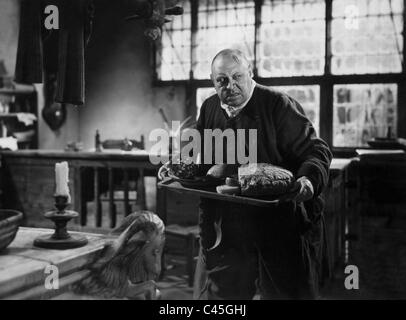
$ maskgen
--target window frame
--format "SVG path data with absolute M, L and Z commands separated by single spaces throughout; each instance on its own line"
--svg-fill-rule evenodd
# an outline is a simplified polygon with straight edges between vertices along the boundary
M 258 42 L 261 23 L 262 0 L 254 0 L 255 4 L 255 29 L 254 64 L 253 68 L 254 80 L 263 85 L 268 86 L 286 86 L 309 85 L 320 85 L 320 124 L 319 133 L 320 137 L 326 141 L 332 149 L 335 156 L 342 157 L 355 156 L 355 149 L 363 149 L 356 147 L 333 147 L 333 103 L 334 101 L 333 90 L 334 85 L 343 84 L 376 84 L 393 83 L 398 86 L 397 97 L 397 136 L 406 137 L 406 126 L 401 124 L 406 123 L 406 11 L 406 0 L 403 0 L 404 4 L 403 19 L 403 51 L 402 72 L 396 73 L 363 74 L 335 75 L 331 73 L 331 60 L 332 56 L 331 47 L 331 40 L 332 6 L 333 0 L 325 0 L 325 21 L 326 25 L 325 32 L 325 66 L 323 75 L 311 76 L 275 77 L 264 78 L 258 76 L 257 64 L 258 50 Z M 186 112 L 195 118 L 197 112 L 196 101 L 196 92 L 198 88 L 207 87 L 213 87 L 211 80 L 203 80 L 193 79 L 193 70 L 190 71 L 190 78 L 186 80 L 178 80 L 164 81 L 158 79 L 156 67 L 157 63 L 156 45 L 154 47 L 154 70 L 153 85 L 158 87 L 167 86 L 184 86 L 186 93 L 186 102 L 187 100 Z M 193 63 L 195 53 L 196 34 L 198 29 L 198 0 L 189 0 L 191 4 L 191 58 Z

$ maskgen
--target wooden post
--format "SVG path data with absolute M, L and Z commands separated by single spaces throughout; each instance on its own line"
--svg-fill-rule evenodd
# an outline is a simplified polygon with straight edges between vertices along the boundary
M 166 189 L 158 186 L 159 181 L 157 178 L 157 187 L 156 185 L 157 191 L 157 195 L 156 199 L 157 207 L 157 215 L 161 218 L 165 225 L 167 224 L 167 210 L 166 193 Z
M 186 252 L 187 268 L 188 280 L 188 284 L 191 288 L 193 286 L 194 278 L 194 261 L 195 241 L 195 237 L 193 233 L 189 233 L 187 236 L 187 247 Z
M 113 173 L 113 169 L 110 165 L 108 168 L 108 173 L 109 193 L 109 210 L 110 224 L 110 228 L 114 228 L 116 225 L 116 210 L 114 200 L 114 184 Z
M 123 170 L 124 176 L 124 204 L 125 216 L 127 216 L 131 213 L 131 209 L 129 201 L 129 174 L 128 170 L 130 170 L 126 168 Z
M 137 201 L 142 211 L 146 209 L 146 201 L 144 176 L 144 169 L 140 168 L 139 169 L 139 174 L 137 182 Z
M 100 191 L 99 172 L 99 168 L 95 167 L 94 168 L 94 200 L 96 219 L 96 227 L 101 227 L 102 225 L 102 211 L 100 197 Z
M 78 212 L 79 212 L 80 218 L 80 222 L 81 226 L 86 226 L 87 224 L 87 210 L 85 197 L 83 196 L 82 187 L 82 178 L 81 180 L 82 175 L 81 174 L 82 168 L 78 165 L 79 166 L 75 166 L 74 181 L 75 179 L 74 192 L 74 199 L 75 203 L 74 210 Z

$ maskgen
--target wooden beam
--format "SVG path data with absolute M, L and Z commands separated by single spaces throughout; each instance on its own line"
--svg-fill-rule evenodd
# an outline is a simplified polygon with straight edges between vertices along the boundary
M 254 60 L 253 71 L 254 77 L 258 77 L 258 70 L 257 66 L 258 62 L 258 47 L 260 39 L 260 29 L 262 21 L 261 19 L 263 0 L 255 0 L 255 23 L 254 54 Z
M 404 0 L 403 23 L 403 33 L 402 31 L 404 41 L 403 42 L 403 58 L 402 65 L 403 69 L 402 71 L 404 77 L 398 83 L 397 107 L 398 115 L 397 130 L 397 134 L 399 137 L 406 138 L 406 126 L 404 125 L 406 122 L 406 64 L 406 52 L 404 43 L 406 38 L 406 0 Z
M 320 137 L 328 143 L 331 148 L 333 145 L 332 140 L 333 142 L 333 84 L 330 82 L 323 82 L 320 86 L 320 122 L 319 120 L 320 126 Z
M 332 55 L 331 48 L 331 35 L 332 13 L 332 0 L 325 0 L 325 56 L 324 79 L 321 80 L 320 85 L 320 116 L 319 120 L 320 126 L 320 137 L 328 143 L 332 148 L 333 134 L 333 80 L 331 76 L 331 59 Z
M 406 76 L 406 52 L 405 48 L 406 32 L 406 0 L 404 0 L 403 8 L 403 33 L 402 31 L 403 39 L 403 58 L 402 65 L 403 69 L 402 70 L 404 75 Z
M 190 49 L 191 65 L 190 70 L 189 79 L 193 79 L 194 77 L 194 71 L 196 63 L 197 57 L 196 51 L 197 45 L 197 41 L 198 19 L 198 5 L 199 5 L 197 0 L 188 0 L 190 1 L 191 11 L 191 44 Z
M 331 44 L 332 32 L 331 28 L 332 24 L 332 0 L 326 0 L 325 3 L 325 63 L 324 74 L 327 75 L 331 75 L 331 61 L 332 55 Z

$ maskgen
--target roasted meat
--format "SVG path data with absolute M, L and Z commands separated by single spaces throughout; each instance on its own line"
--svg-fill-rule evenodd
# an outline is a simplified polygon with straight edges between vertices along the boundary
M 193 179 L 196 177 L 201 176 L 201 169 L 202 171 L 201 165 L 193 163 L 188 164 L 182 161 L 181 160 L 179 164 L 174 163 L 169 163 L 168 166 L 169 174 L 181 179 Z

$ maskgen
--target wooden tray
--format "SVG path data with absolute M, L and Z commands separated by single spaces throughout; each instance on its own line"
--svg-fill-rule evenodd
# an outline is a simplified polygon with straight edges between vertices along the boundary
M 216 192 L 216 187 L 198 187 L 194 188 L 186 187 L 182 186 L 179 182 L 170 178 L 157 184 L 159 188 L 164 188 L 170 190 L 174 192 L 185 194 L 193 194 L 205 198 L 231 202 L 264 207 L 273 207 L 279 204 L 279 199 L 262 199 L 243 196 L 232 195 L 220 194 Z

